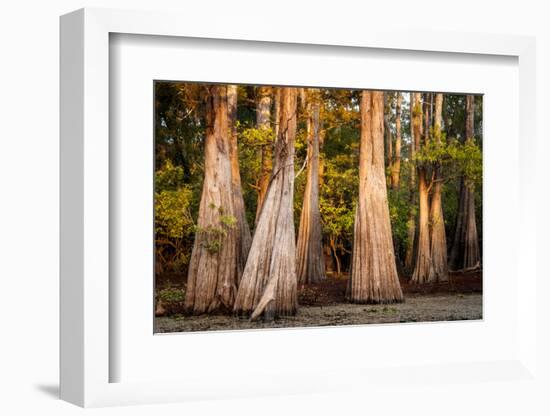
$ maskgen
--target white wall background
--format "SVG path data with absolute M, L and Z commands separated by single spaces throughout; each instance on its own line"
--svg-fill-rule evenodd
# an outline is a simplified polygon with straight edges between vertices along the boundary
M 0 205 L 0 359 L 0 414 L 77 414 L 83 410 L 57 400 L 58 366 L 58 92 L 59 80 L 58 16 L 81 7 L 103 7 L 176 10 L 189 13 L 190 19 L 201 19 L 208 26 L 208 15 L 214 13 L 229 17 L 236 14 L 249 16 L 250 25 L 262 19 L 282 19 L 281 30 L 287 25 L 301 25 L 304 18 L 325 26 L 327 31 L 345 30 L 348 26 L 383 25 L 387 18 L 406 27 L 431 27 L 435 30 L 505 33 L 537 36 L 539 172 L 533 172 L 533 180 L 539 180 L 539 274 L 543 276 L 548 245 L 544 240 L 549 234 L 547 159 L 550 155 L 548 141 L 544 139 L 545 117 L 549 114 L 550 44 L 549 14 L 543 1 L 496 1 L 454 0 L 446 2 L 421 0 L 331 1 L 228 1 L 198 0 L 191 2 L 160 0 L 89 0 L 85 2 L 64 0 L 20 0 L 3 3 L 0 12 L 0 180 L 2 193 Z M 451 386 L 433 386 L 432 391 L 402 390 L 388 386 L 387 395 L 354 397 L 344 393 L 303 397 L 289 397 L 226 401 L 93 410 L 100 415 L 137 415 L 161 412 L 165 414 L 298 414 L 360 414 L 364 413 L 405 414 L 548 414 L 550 405 L 540 399 L 544 392 L 499 382 L 481 387 L 462 384 Z M 548 374 L 549 324 L 539 318 L 539 334 L 543 342 L 539 359 Z M 549 309 L 539 296 L 541 317 L 550 318 Z M 538 288 L 538 293 L 548 293 L 550 286 L 544 278 Z M 246 26 L 235 27 L 236 32 L 246 32 Z

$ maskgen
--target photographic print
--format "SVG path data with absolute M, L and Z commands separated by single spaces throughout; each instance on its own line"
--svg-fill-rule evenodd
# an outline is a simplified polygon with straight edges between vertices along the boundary
M 392 91 L 166 81 L 154 81 L 154 122 L 155 168 L 154 175 L 155 333 L 353 325 L 482 319 L 482 192 L 483 96 L 440 92 Z

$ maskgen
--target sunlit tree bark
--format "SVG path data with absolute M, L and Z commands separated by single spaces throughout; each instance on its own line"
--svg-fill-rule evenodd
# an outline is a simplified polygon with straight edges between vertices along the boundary
M 273 172 L 253 238 L 251 247 L 234 306 L 235 313 L 242 315 L 250 315 L 252 320 L 262 316 L 266 318 L 295 314 L 297 305 L 296 251 L 293 212 L 294 164 L 294 147 L 296 130 L 297 92 L 296 88 L 281 88 L 279 130 L 275 145 Z
M 359 173 L 359 195 L 355 217 L 352 265 L 349 288 L 349 297 L 352 302 L 361 303 L 389 303 L 402 301 L 403 297 L 397 273 L 394 252 L 387 197 L 384 155 L 384 93 L 376 91 L 363 91 L 361 98 L 361 131 Z
M 429 188 L 427 176 L 427 167 L 422 163 L 417 163 L 418 191 L 419 197 L 418 230 L 418 234 L 415 265 L 411 280 L 414 283 L 425 283 L 435 281 L 435 275 L 431 259 L 430 231 L 429 224 L 429 213 L 430 209 L 429 202 Z M 415 130 L 415 140 L 421 136 L 420 126 L 422 125 L 422 107 L 420 94 L 414 93 L 413 121 Z M 429 114 L 428 101 L 425 95 L 424 106 L 424 122 L 429 118 Z M 424 123 L 424 131 L 422 142 L 426 143 L 428 139 L 429 129 L 429 125 Z M 418 151 L 422 143 L 415 149 Z
M 321 218 L 319 208 L 319 149 L 321 124 L 320 117 L 320 90 L 311 88 L 307 93 L 307 178 L 304 193 L 296 251 L 297 259 L 297 276 L 299 284 L 315 283 L 325 279 L 325 270 L 322 246 L 322 239 Z
M 405 258 L 405 269 L 410 272 L 414 270 L 415 260 L 414 254 L 415 252 L 416 224 L 416 170 L 413 162 L 416 153 L 416 149 L 420 144 L 420 138 L 422 126 L 422 122 L 414 111 L 415 106 L 419 106 L 420 95 L 415 93 L 410 93 L 410 132 L 411 136 L 409 166 L 409 213 L 407 223 L 407 244 Z
M 241 179 L 239 166 L 238 149 L 237 118 L 237 85 L 230 85 L 227 87 L 228 95 L 228 114 L 230 134 L 229 149 L 230 149 L 231 171 L 232 185 L 235 216 L 237 221 L 236 225 L 237 229 L 237 245 L 239 278 L 244 268 L 251 243 L 251 235 L 249 225 L 246 219 L 246 215 L 241 183 Z
M 394 159 L 392 163 L 391 170 L 391 187 L 394 189 L 398 189 L 400 184 L 401 157 L 401 147 L 402 143 L 401 134 L 401 116 L 402 94 L 397 91 L 396 104 L 396 110 L 395 117 L 396 133 L 394 155 Z
M 272 142 L 262 144 L 261 149 L 260 148 L 261 158 L 260 176 L 258 183 L 258 191 L 256 215 L 255 220 L 255 224 L 257 224 L 272 172 Z M 272 91 L 271 87 L 263 87 L 257 87 L 256 122 L 257 129 L 263 132 L 266 137 L 268 132 L 271 128 L 271 119 Z
M 215 85 L 208 88 L 206 108 L 206 126 L 204 180 L 195 238 L 189 266 L 187 287 L 185 299 L 185 308 L 189 313 L 198 314 L 232 308 L 238 284 L 238 245 L 236 221 L 234 206 L 230 151 L 230 132 L 228 120 L 227 86 Z
M 392 102 L 392 98 L 393 93 L 388 92 L 384 94 L 384 125 L 385 147 L 386 169 L 386 173 L 388 173 L 388 182 L 392 183 L 391 182 L 391 175 L 393 160 L 393 141 L 391 128 L 390 124 L 391 120 Z
M 440 164 L 436 163 L 434 167 L 434 179 L 432 183 L 433 189 L 430 208 L 430 220 L 431 232 L 430 236 L 431 250 L 431 259 L 436 281 L 442 282 L 448 280 L 447 247 L 444 217 L 442 203 L 442 194 L 443 178 Z M 441 144 L 442 138 L 442 116 L 443 94 L 438 93 L 435 97 L 435 102 L 433 119 L 434 123 L 433 128 L 433 136 L 436 143 Z

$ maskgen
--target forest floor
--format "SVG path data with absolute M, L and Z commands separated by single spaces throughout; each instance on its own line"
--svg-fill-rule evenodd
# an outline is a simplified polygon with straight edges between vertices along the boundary
M 347 276 L 331 277 L 320 283 L 299 288 L 299 308 L 296 316 L 280 318 L 270 321 L 251 321 L 245 318 L 223 315 L 186 316 L 178 314 L 170 316 L 160 316 L 155 318 L 155 332 L 179 332 L 300 327 L 311 327 L 324 326 L 439 321 L 474 320 L 482 319 L 482 282 L 481 273 L 458 274 L 453 272 L 448 283 L 425 285 L 411 285 L 405 279 L 401 282 L 405 298 L 405 303 L 382 305 L 364 305 L 347 303 L 345 297 Z

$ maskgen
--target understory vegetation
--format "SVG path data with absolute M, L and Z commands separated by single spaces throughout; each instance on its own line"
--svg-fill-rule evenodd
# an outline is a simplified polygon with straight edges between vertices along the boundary
M 174 82 L 155 82 L 155 279 L 157 316 L 181 316 L 206 314 L 241 315 L 255 319 L 296 315 L 297 308 L 313 306 L 306 295 L 324 280 L 338 285 L 340 302 L 379 304 L 400 303 L 407 296 L 423 296 L 413 288 L 438 284 L 438 291 L 453 293 L 453 285 L 473 275 L 479 281 L 474 292 L 481 292 L 482 243 L 482 96 L 434 93 L 386 92 L 335 89 L 211 85 Z

